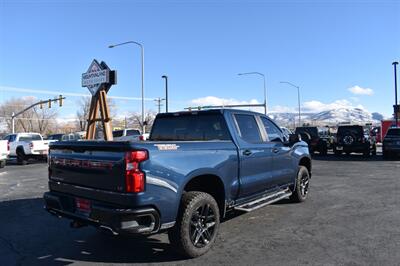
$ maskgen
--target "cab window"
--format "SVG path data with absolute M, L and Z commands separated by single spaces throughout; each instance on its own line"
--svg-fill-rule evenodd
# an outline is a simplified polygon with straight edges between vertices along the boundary
M 262 138 L 260 133 L 259 128 L 254 116 L 252 115 L 236 114 L 235 117 L 237 124 L 239 128 L 241 138 L 246 141 L 252 143 L 258 143 L 262 142 Z
M 268 119 L 264 117 L 261 117 L 261 120 L 264 126 L 268 137 L 268 141 L 284 141 L 283 138 L 282 132 L 280 130 L 275 124 Z

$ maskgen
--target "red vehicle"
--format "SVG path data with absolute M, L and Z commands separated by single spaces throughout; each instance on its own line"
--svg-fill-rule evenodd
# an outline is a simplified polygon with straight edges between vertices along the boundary
M 393 120 L 382 120 L 381 123 L 381 127 L 380 134 L 377 134 L 377 142 L 382 142 L 382 141 L 386 135 L 389 128 L 394 127 L 396 127 L 395 125 L 395 121 Z M 397 124 L 397 127 L 399 127 L 400 127 L 400 119 Z

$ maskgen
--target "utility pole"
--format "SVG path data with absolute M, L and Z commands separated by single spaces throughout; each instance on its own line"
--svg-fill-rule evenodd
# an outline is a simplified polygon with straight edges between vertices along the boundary
M 161 106 L 163 105 L 162 102 L 163 101 L 166 99 L 159 97 L 153 100 L 155 101 L 157 106 L 158 106 L 158 113 L 162 112 L 161 111 Z
M 395 125 L 397 128 L 398 122 L 398 115 L 400 110 L 399 109 L 397 94 L 397 68 L 398 62 L 393 62 L 392 64 L 394 67 L 394 75 L 395 99 L 394 111 L 395 121 Z
M 162 78 L 165 79 L 165 93 L 166 109 L 166 113 L 168 113 L 168 77 L 167 75 L 163 75 Z

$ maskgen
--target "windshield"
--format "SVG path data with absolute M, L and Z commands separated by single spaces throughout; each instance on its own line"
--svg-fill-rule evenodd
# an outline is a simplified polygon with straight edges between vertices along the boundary
M 64 134 L 57 134 L 53 135 L 48 136 L 48 138 L 46 139 L 51 140 L 61 140 L 63 135 Z
M 31 135 L 23 135 L 19 137 L 19 141 L 31 141 L 42 140 L 41 136 L 39 135 L 29 134 Z
M 150 139 L 156 141 L 180 141 L 213 140 L 229 140 L 230 138 L 223 116 L 220 114 L 209 114 L 205 113 L 199 114 L 194 114 L 191 113 L 187 114 L 166 116 L 161 116 L 156 119 L 152 129 Z
M 114 139 L 115 137 L 119 137 L 123 136 L 123 132 L 125 131 L 121 130 L 116 130 L 118 131 L 113 131 L 113 134 L 112 132 Z
M 339 127 L 338 130 L 337 134 L 340 135 L 363 135 L 365 133 L 362 126 L 349 126 L 345 127 Z
M 400 136 L 400 128 L 392 128 L 388 130 L 387 135 L 388 136 Z

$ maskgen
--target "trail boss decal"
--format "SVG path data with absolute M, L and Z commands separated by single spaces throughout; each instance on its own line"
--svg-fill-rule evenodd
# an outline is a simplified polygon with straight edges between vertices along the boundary
M 176 150 L 181 146 L 179 146 L 175 144 L 155 144 L 154 147 L 155 145 L 158 149 L 158 150 L 162 151 L 169 150 Z

